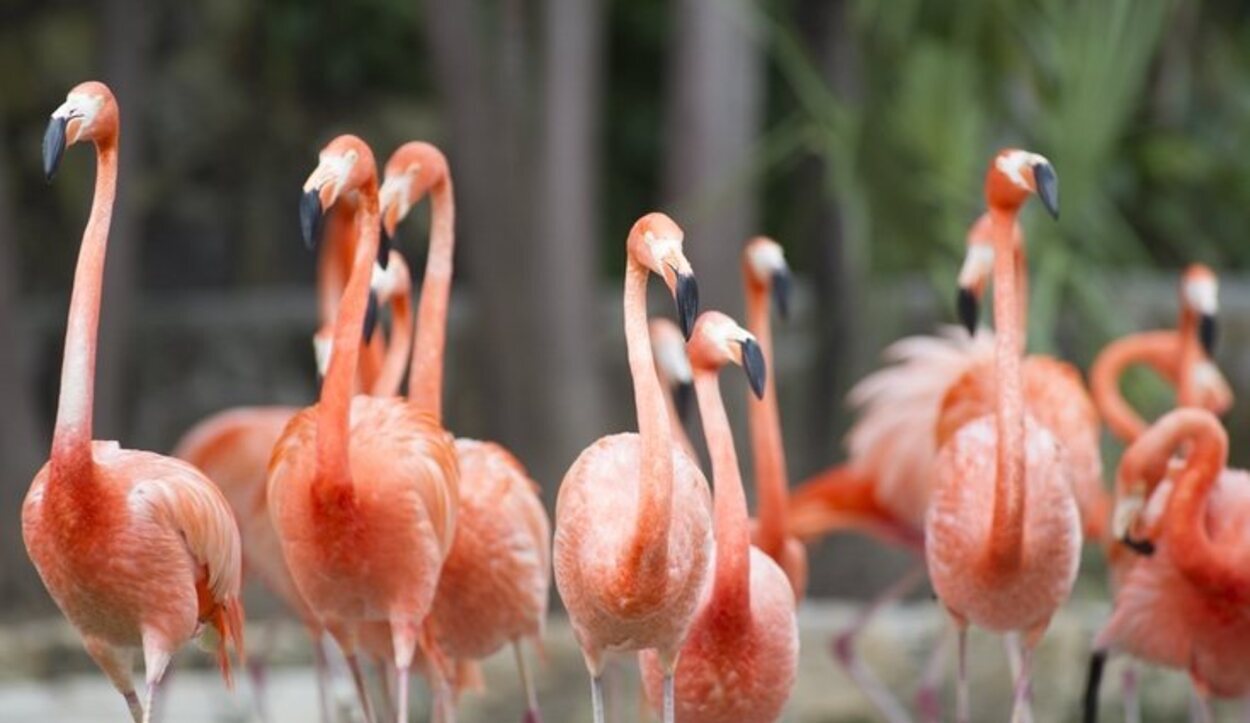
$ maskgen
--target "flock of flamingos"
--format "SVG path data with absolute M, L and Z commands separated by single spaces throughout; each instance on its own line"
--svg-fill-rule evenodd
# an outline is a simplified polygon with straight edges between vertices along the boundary
M 21 512 L 25 545 L 47 588 L 138 723 L 149 723 L 172 655 L 192 638 L 216 653 L 227 684 L 244 647 L 240 588 L 244 571 L 267 585 L 305 623 L 315 651 L 323 715 L 328 721 L 326 632 L 348 661 L 365 720 L 407 720 L 410 672 L 429 680 L 435 720 L 453 720 L 458 692 L 479 682 L 476 661 L 512 645 L 525 692 L 525 721 L 541 719 L 522 644 L 542 637 L 552 571 L 590 675 L 595 722 L 604 721 L 603 678 L 610 654 L 638 651 L 646 699 L 666 721 L 772 721 L 780 717 L 796 678 L 798 639 L 795 610 L 806 584 L 805 540 L 852 528 L 915 552 L 917 566 L 876 600 L 834 644 L 835 656 L 888 722 L 911 716 L 855 654 L 855 635 L 879 608 L 928 577 L 958 635 L 956 721 L 970 720 L 965 634 L 970 624 L 1003 634 L 1016 671 L 1012 721 L 1029 721 L 1031 654 L 1072 589 L 1084 540 L 1101 546 L 1110 560 L 1115 596 L 1112 616 L 1094 642 L 1083 715 L 1094 720 L 1103 665 L 1113 651 L 1190 673 L 1197 717 L 1210 720 L 1209 699 L 1250 694 L 1250 476 L 1226 466 L 1228 439 L 1217 416 L 1231 405 L 1231 392 L 1212 360 L 1218 283 L 1209 269 L 1193 265 L 1181 277 L 1179 328 L 1133 335 L 1110 345 L 1092 368 L 1090 393 L 1076 368 L 1058 359 L 1024 354 L 1027 273 L 1019 210 L 1034 195 L 1057 217 L 1059 181 L 1043 156 L 1007 148 L 990 161 L 984 188 L 987 211 L 972 227 L 959 279 L 961 327 L 899 341 L 887 351 L 888 366 L 864 379 L 851 394 L 858 418 L 847 440 L 850 460 L 789 492 L 772 374 L 771 306 L 786 314 L 789 274 L 780 245 L 760 237 L 744 248 L 747 328 L 718 311 L 702 312 L 680 226 L 660 212 L 641 216 L 627 237 L 623 311 L 639 431 L 601 437 L 574 459 L 559 489 L 553 529 L 525 467 L 499 444 L 453 437 L 441 419 L 442 368 L 454 246 L 454 200 L 448 163 L 430 143 L 405 143 L 386 162 L 381 182 L 371 149 L 356 136 L 342 135 L 326 145 L 303 187 L 299 214 L 305 242 L 321 249 L 317 285 L 322 325 L 314 341 L 324 378 L 317 403 L 305 408 L 259 407 L 224 411 L 193 428 L 171 458 L 92 439 L 93 376 L 101 282 L 117 174 L 119 108 L 106 85 L 91 81 L 75 87 L 52 114 L 42 152 L 49 180 L 69 145 L 93 142 L 97 159 L 95 193 L 73 283 L 52 454 L 33 482 Z M 727 364 L 742 367 L 752 394 L 749 421 L 759 512 L 752 521 L 717 376 Z M 1178 408 L 1149 425 L 1119 396 L 1118 377 L 1131 364 L 1147 364 L 1176 387 Z M 411 209 L 428 195 L 432 205 L 430 247 L 414 315 L 409 270 L 389 242 Z M 704 477 L 678 414 L 692 383 L 710 456 L 712 484 Z M 915 695 L 915 715 L 941 719 L 941 641 Z M 1099 441 L 1101 421 L 1128 444 L 1111 494 L 1103 488 Z M 649 276 L 660 277 L 675 299 L 678 323 L 647 320 Z M 977 329 L 978 302 L 992 278 L 994 333 Z M 142 701 L 130 678 L 136 650 L 142 652 L 147 681 Z M 1122 689 L 1129 720 L 1139 716 L 1130 666 Z M 389 333 L 377 322 L 381 305 L 390 309 Z

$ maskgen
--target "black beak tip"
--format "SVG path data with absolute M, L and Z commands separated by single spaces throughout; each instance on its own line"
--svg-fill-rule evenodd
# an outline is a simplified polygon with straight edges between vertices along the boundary
M 1199 328 L 1199 333 L 1200 343 L 1208 356 L 1213 356 L 1218 339 L 1218 328 L 1215 316 L 1210 314 L 1203 314 L 1200 319 Z
M 1059 216 L 1059 182 L 1053 167 L 1048 163 L 1038 163 L 1033 169 L 1035 184 L 1039 196 L 1043 204 L 1052 217 L 1057 220 Z
M 380 233 L 377 263 L 384 270 L 388 269 L 390 253 L 392 246 L 391 238 L 384 225 Z
M 792 278 L 789 270 L 781 270 L 774 274 L 772 280 L 772 292 L 779 316 L 783 320 L 788 320 L 790 311 L 790 305 L 792 290 Z
M 43 171 L 47 182 L 51 182 L 57 172 L 66 147 L 66 131 L 68 119 L 62 118 L 51 118 L 47 127 L 43 141 L 42 148 Z
M 672 393 L 677 414 L 679 418 L 683 423 L 688 421 L 692 409 L 693 385 L 689 382 L 681 382 L 675 386 Z
M 961 287 L 958 292 L 957 303 L 957 310 L 960 321 L 971 337 L 975 336 L 979 313 L 979 303 L 972 290 Z
M 1140 540 L 1132 537 L 1126 534 L 1121 541 L 1128 548 L 1139 555 L 1147 557 L 1155 555 L 1155 546 L 1153 542 L 1149 540 Z
M 677 312 L 684 338 L 688 341 L 693 331 L 694 324 L 698 314 L 699 304 L 698 286 L 693 275 L 678 274 L 675 293 Z
M 319 243 L 323 222 L 323 212 L 318 191 L 314 189 L 303 193 L 300 202 L 300 220 L 302 236 L 306 247 L 311 251 L 316 249 Z
M 363 338 L 365 343 L 370 343 L 376 330 L 379 313 L 379 303 L 378 298 L 375 292 L 370 289 L 364 322 L 363 333 Z
M 757 399 L 762 399 L 765 391 L 766 376 L 766 364 L 760 346 L 752 339 L 741 341 L 743 366 L 750 387 Z

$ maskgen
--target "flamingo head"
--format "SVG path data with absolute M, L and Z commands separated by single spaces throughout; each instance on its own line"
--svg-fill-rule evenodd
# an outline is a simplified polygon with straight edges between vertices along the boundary
M 792 276 L 781 245 L 771 238 L 760 236 L 752 239 L 744 249 L 743 258 L 744 274 L 748 287 L 759 292 L 771 292 L 780 316 L 783 320 L 788 318 L 792 285 Z
M 1042 155 L 1019 149 L 1003 149 L 995 156 L 986 174 L 985 191 L 987 203 L 992 207 L 1011 209 L 1018 209 L 1030 195 L 1036 194 L 1053 218 L 1058 218 L 1059 204 L 1059 188 L 1058 179 L 1052 164 Z
M 692 368 L 713 371 L 727 364 L 736 364 L 744 369 L 750 388 L 757 398 L 762 398 L 766 381 L 766 363 L 761 349 L 754 336 L 725 314 L 715 311 L 708 311 L 699 316 L 687 345 L 687 352 Z
M 320 151 L 318 164 L 304 184 L 300 205 L 301 228 L 306 245 L 311 249 L 315 248 L 320 239 L 325 214 L 337 203 L 344 199 L 354 200 L 359 192 L 371 187 L 376 191 L 377 175 L 374 157 L 368 145 L 357 136 L 346 134 L 335 138 Z
M 76 86 L 68 93 L 65 102 L 52 112 L 43 142 L 43 161 L 45 177 L 49 182 L 55 176 L 66 148 L 78 142 L 89 141 L 99 143 L 115 141 L 118 133 L 119 113 L 115 97 L 107 85 L 97 81 L 87 81 Z
M 966 255 L 958 277 L 958 289 L 957 306 L 960 320 L 970 335 L 975 335 L 979 314 L 979 304 L 993 269 L 995 251 L 991 234 L 991 219 L 988 213 L 978 218 L 969 231 L 966 240 Z
M 414 206 L 418 204 L 435 185 L 448 177 L 448 163 L 441 151 L 433 145 L 425 142 L 413 141 L 404 144 L 394 151 L 384 166 L 384 179 L 380 193 L 380 210 L 385 237 L 393 237 L 399 224 L 403 221 Z
M 675 323 L 665 317 L 652 318 L 649 324 L 650 338 L 657 372 L 662 383 L 669 388 L 679 417 L 684 420 L 688 415 L 692 390 L 693 375 L 682 332 Z
M 1218 290 L 1218 281 L 1213 271 L 1203 264 L 1192 264 L 1185 271 L 1182 277 L 1180 293 L 1182 308 L 1197 317 L 1199 339 L 1207 355 L 1213 354 L 1217 338 Z
M 628 240 L 627 252 L 632 259 L 653 273 L 662 277 L 674 298 L 683 335 L 689 339 L 698 311 L 698 290 L 692 268 L 683 251 L 684 233 L 674 221 L 663 213 L 653 212 L 642 217 L 635 223 Z

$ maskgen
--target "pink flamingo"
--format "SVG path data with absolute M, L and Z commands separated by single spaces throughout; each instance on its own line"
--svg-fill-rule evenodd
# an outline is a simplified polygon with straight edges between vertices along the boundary
M 793 587 L 783 568 L 751 543 L 746 501 L 730 426 L 720 394 L 718 376 L 721 367 L 731 363 L 742 366 L 757 399 L 766 393 L 767 362 L 755 337 L 723 314 L 712 311 L 700 315 L 688 347 L 705 435 L 713 467 L 716 560 L 713 582 L 705 594 L 681 651 L 676 672 L 676 717 L 682 720 L 709 723 L 763 723 L 779 719 L 796 679 L 799 641 Z M 653 706 L 660 704 L 662 679 L 666 672 L 655 650 L 640 654 L 645 690 Z
M 1057 608 L 1069 596 L 1079 564 L 1082 525 L 1073 492 L 1072 470 L 1061 450 L 1059 437 L 1039 421 L 1026 403 L 1022 367 L 1023 325 L 1017 280 L 1024 270 L 1018 243 L 1020 234 L 1013 232 L 1019 207 L 1036 192 L 1052 214 L 1057 214 L 1058 187 L 1052 166 L 1042 156 L 1012 148 L 999 152 L 991 164 L 985 187 L 994 246 L 993 275 L 995 286 L 995 411 L 963 422 L 940 446 L 926 527 L 926 556 L 933 587 L 959 633 L 957 720 L 969 720 L 966 662 L 966 628 L 972 623 L 993 631 L 1023 633 L 1022 663 L 1016 680 L 1013 720 L 1028 719 L 1028 697 L 1032 652 Z M 948 400 L 968 387 L 957 385 L 949 394 L 942 416 L 963 412 Z
M 688 336 L 697 308 L 697 290 L 689 263 L 682 252 L 683 232 L 664 214 L 651 213 L 636 221 L 628 236 L 624 302 L 626 337 L 639 429 L 638 434 L 617 434 L 601 438 L 581 453 L 564 477 L 558 494 L 553 559 L 557 585 L 591 676 L 594 721 L 604 723 L 602 676 L 605 652 L 655 649 L 663 675 L 664 722 L 673 722 L 673 672 L 682 643 L 693 620 L 708 571 L 711 542 L 710 499 L 707 483 L 697 465 L 675 444 L 655 370 L 647 328 L 646 283 L 651 272 L 663 278 L 676 300 L 679 318 Z
M 648 329 L 654 357 L 656 374 L 662 386 L 668 393 L 664 399 L 673 435 L 691 460 L 699 460 L 698 455 L 686 431 L 684 424 L 693 392 L 693 374 L 687 354 L 685 338 L 676 323 L 664 317 L 656 317 L 649 320 Z
M 1129 447 L 1121 461 L 1117 479 L 1117 491 L 1130 498 L 1142 495 L 1149 500 L 1143 514 L 1133 518 L 1134 536 L 1154 547 L 1151 555 L 1138 558 L 1126 572 L 1117 591 L 1111 620 L 1095 640 L 1095 654 L 1118 650 L 1150 662 L 1188 671 L 1198 698 L 1200 719 L 1212 721 L 1208 697 L 1245 696 L 1250 690 L 1250 605 L 1250 573 L 1250 475 L 1243 471 L 1227 469 L 1228 436 L 1212 413 L 1198 408 L 1182 408 L 1164 415 Z M 1086 700 L 1086 721 L 1097 720 L 1096 682 Z M 1175 466 L 1173 460 L 1178 451 L 1184 460 Z
M 92 441 L 92 408 L 97 331 L 108 233 L 116 186 L 120 112 L 110 88 L 96 81 L 77 85 L 53 113 L 44 139 L 43 158 L 46 177 L 53 178 L 67 145 L 92 141 L 97 153 L 97 178 L 94 198 L 79 257 L 67 325 L 60 394 L 50 460 L 35 477 L 22 508 L 23 539 L 28 552 L 52 598 L 82 638 L 87 651 L 126 700 L 134 721 L 151 722 L 156 696 L 173 654 L 192 637 L 215 630 L 218 661 L 228 687 L 231 683 L 228 644 L 243 658 L 243 607 L 239 597 L 241 570 L 239 533 L 225 498 L 199 471 L 182 461 L 147 452 L 122 449 L 115 441 Z M 140 704 L 131 679 L 134 649 L 142 649 L 147 683 L 146 704 Z
M 457 438 L 456 449 L 460 471 L 459 510 L 454 541 L 442 570 L 430 617 L 433 632 L 444 653 L 460 662 L 485 658 L 510 643 L 513 647 L 527 702 L 526 722 L 537 723 L 540 719 L 538 703 L 520 642 L 527 637 L 539 642 L 544 626 L 550 587 L 550 525 L 536 484 L 512 454 L 496 443 Z M 418 337 L 408 382 L 413 400 L 438 414 L 441 407 L 443 355 L 454 254 L 454 202 L 451 177 L 445 156 L 430 143 L 410 142 L 396 150 L 386 164 L 381 206 L 385 234 L 392 235 L 411 209 L 428 194 L 432 204 L 430 249 L 422 289 L 418 321 Z
M 358 627 L 373 620 L 391 624 L 395 664 L 399 674 L 398 721 L 407 720 L 408 672 L 418 645 L 430 660 L 442 659 L 427 621 L 441 568 L 449 550 L 455 527 L 458 472 L 453 441 L 438 422 L 437 411 L 399 399 L 352 395 L 373 266 L 379 250 L 378 178 L 372 152 L 359 138 L 345 134 L 327 144 L 305 186 L 300 213 L 306 238 L 313 235 L 322 213 L 346 193 L 358 192 L 362 208 L 352 272 L 338 312 L 333 349 L 319 403 L 296 414 L 275 446 L 269 469 L 267 490 L 270 513 L 296 588 L 349 658 L 368 717 L 372 718 L 355 658 Z M 449 697 L 440 680 L 435 685 L 440 710 Z
M 788 477 L 778 408 L 770 313 L 770 297 L 774 299 L 783 318 L 789 313 L 790 272 L 780 245 L 768 237 L 755 237 L 744 248 L 743 263 L 747 319 L 747 326 L 758 340 L 767 363 L 767 376 L 764 396 L 748 400 L 749 424 L 758 502 L 758 523 L 752 531 L 752 542 L 781 566 L 790 581 L 797 601 L 803 598 L 807 580 L 807 559 L 804 545 L 787 531 L 787 509 L 789 502 Z

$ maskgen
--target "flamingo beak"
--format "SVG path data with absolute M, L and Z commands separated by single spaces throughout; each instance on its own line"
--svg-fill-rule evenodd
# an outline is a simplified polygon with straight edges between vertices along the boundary
M 782 320 L 789 320 L 790 302 L 792 291 L 792 277 L 788 269 L 783 268 L 772 275 L 772 292 L 773 300 L 778 310 L 779 315 Z
M 379 313 L 379 300 L 375 291 L 371 289 L 369 293 L 363 329 L 363 339 L 366 344 L 371 343 L 377 325 Z
M 299 211 L 302 236 L 305 244 L 309 251 L 314 251 L 320 243 L 323 228 L 324 214 L 318 189 L 314 188 L 303 193 L 301 197 Z
M 692 406 L 693 386 L 692 382 L 678 382 L 672 391 L 674 403 L 678 417 L 683 423 L 688 421 Z
M 1038 196 L 1052 217 L 1057 220 L 1059 215 L 1059 185 L 1057 176 L 1052 165 L 1047 162 L 1040 162 L 1033 166 L 1034 181 Z
M 1215 314 L 1201 314 L 1199 324 L 1199 338 L 1202 346 L 1208 356 L 1213 356 L 1218 336 L 1218 330 Z
M 766 376 L 766 363 L 760 347 L 756 341 L 748 338 L 739 342 L 742 354 L 742 365 L 748 380 L 749 386 L 757 399 L 762 399 L 765 390 Z
M 51 117 L 45 133 L 42 146 L 43 168 L 46 180 L 50 183 L 53 179 L 59 168 L 67 144 L 66 133 L 69 117 Z
M 693 274 L 684 274 L 676 271 L 676 281 L 674 294 L 679 320 L 684 338 L 688 341 L 691 336 L 699 307 L 699 297 L 697 284 Z
M 960 321 L 971 337 L 975 336 L 979 313 L 979 302 L 973 290 L 961 286 L 958 291 L 957 302 L 957 310 Z
M 384 224 L 379 239 L 377 263 L 383 270 L 386 270 L 389 264 L 392 245 L 391 235 Z

